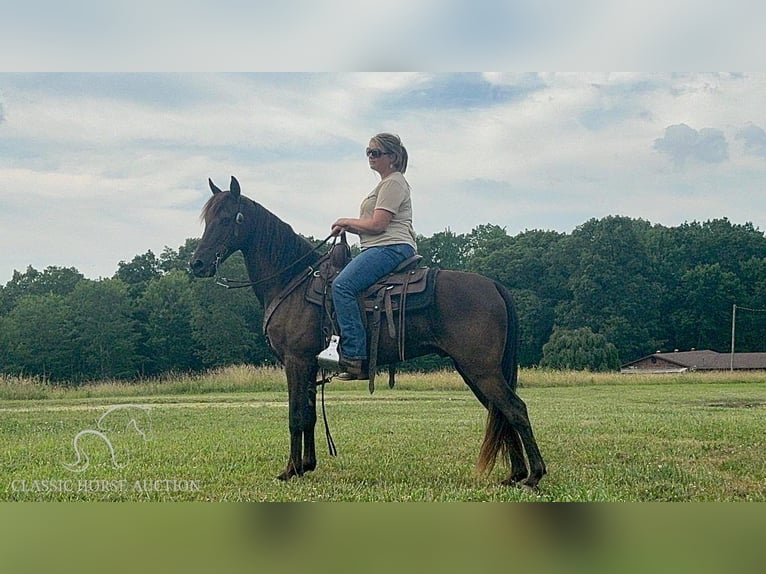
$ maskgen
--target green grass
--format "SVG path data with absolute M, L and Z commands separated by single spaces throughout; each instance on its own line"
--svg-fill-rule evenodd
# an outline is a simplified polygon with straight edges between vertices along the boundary
M 281 370 L 238 367 L 199 375 L 133 383 L 106 382 L 67 389 L 32 380 L 0 378 L 0 497 L 4 500 L 30 500 L 391 501 L 766 501 L 766 442 L 763 423 L 766 412 L 766 374 L 699 374 L 657 376 L 521 371 L 519 393 L 526 402 L 549 473 L 536 491 L 499 485 L 506 469 L 499 467 L 487 478 L 475 475 L 474 465 L 484 430 L 485 411 L 455 373 L 399 374 L 395 390 L 388 389 L 385 376 L 379 377 L 376 393 L 370 397 L 365 383 L 332 383 L 326 387 L 327 416 L 340 456 L 328 457 L 321 416 L 317 426 L 318 470 L 284 484 L 274 478 L 283 469 L 288 453 L 287 394 Z M 126 410 L 115 412 L 109 432 L 121 468 L 114 468 L 104 443 L 92 435 L 81 439 L 92 459 L 84 473 L 73 473 L 62 464 L 74 461 L 73 437 L 85 429 L 95 429 L 98 418 L 114 405 L 129 403 L 150 407 L 150 414 L 139 423 L 151 432 L 146 442 L 127 425 Z

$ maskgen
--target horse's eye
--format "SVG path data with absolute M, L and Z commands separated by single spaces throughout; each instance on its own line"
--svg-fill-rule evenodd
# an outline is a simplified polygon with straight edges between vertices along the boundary
M 240 212 L 238 212 L 236 216 L 235 220 L 237 224 L 242 224 L 244 220 L 244 215 Z

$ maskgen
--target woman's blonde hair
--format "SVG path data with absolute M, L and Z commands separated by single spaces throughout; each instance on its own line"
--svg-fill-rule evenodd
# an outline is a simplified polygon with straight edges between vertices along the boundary
M 400 137 L 394 134 L 386 133 L 380 133 L 371 138 L 382 150 L 390 155 L 392 167 L 403 174 L 406 172 L 408 161 L 408 153 L 401 141 Z

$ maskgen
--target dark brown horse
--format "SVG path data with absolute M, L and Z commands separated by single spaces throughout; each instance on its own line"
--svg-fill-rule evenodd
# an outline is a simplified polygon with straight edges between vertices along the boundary
M 213 196 L 203 208 L 204 234 L 190 264 L 196 277 L 213 277 L 220 263 L 236 251 L 242 251 L 255 293 L 264 309 L 283 297 L 271 314 L 266 334 L 286 372 L 289 400 L 290 455 L 286 467 L 278 478 L 285 480 L 316 468 L 315 444 L 317 355 L 324 347 L 324 338 L 320 328 L 320 309 L 304 300 L 304 289 L 297 289 L 284 298 L 284 288 L 298 273 L 305 273 L 320 257 L 312 251 L 312 245 L 293 231 L 291 227 L 257 203 L 241 195 L 239 183 L 232 177 L 229 191 L 222 191 L 209 181 Z M 405 345 L 406 356 L 410 358 L 433 353 L 451 357 L 459 373 L 488 412 L 487 428 L 477 463 L 479 472 L 491 472 L 499 455 L 510 464 L 510 473 L 504 484 L 523 483 L 533 488 L 547 471 L 535 440 L 525 404 L 516 392 L 517 374 L 518 322 L 510 294 L 503 286 L 481 275 L 445 270 L 439 273 L 432 308 L 408 314 Z M 388 337 L 380 337 L 378 364 L 396 363 L 399 359 L 397 344 Z M 523 452 L 527 453 L 528 471 Z

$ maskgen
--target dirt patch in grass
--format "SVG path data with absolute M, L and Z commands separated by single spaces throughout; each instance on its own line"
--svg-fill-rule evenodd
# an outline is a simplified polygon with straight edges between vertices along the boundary
M 705 406 L 717 408 L 761 408 L 766 407 L 766 401 L 762 400 L 755 400 L 751 398 L 728 398 L 726 399 L 713 401 L 705 403 Z

